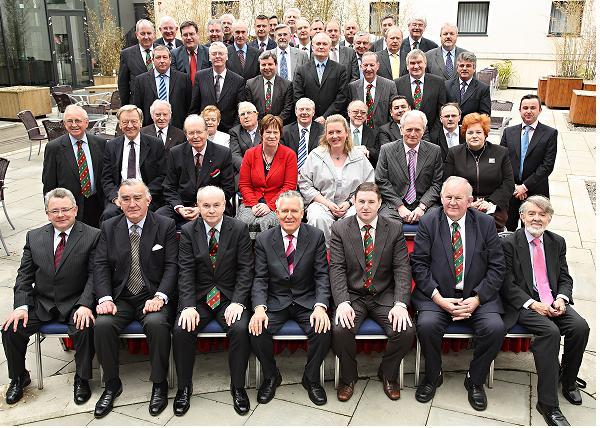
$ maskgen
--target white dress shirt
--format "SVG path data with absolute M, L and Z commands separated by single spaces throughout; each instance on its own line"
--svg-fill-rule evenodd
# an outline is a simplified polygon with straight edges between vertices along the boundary
M 130 148 L 130 141 L 128 137 L 124 136 L 123 158 L 122 159 L 121 172 L 122 180 L 126 180 L 128 171 L 128 163 Z M 141 139 L 139 132 L 134 139 L 135 156 L 136 170 L 136 179 L 142 180 L 140 168 L 140 161 Z
M 216 80 L 216 76 L 218 75 L 222 76 L 221 77 L 219 81 L 219 89 L 220 87 L 219 93 L 222 93 L 222 90 L 224 82 L 226 77 L 227 69 L 224 69 L 223 72 L 219 73 L 215 73 L 217 72 L 213 70 L 214 78 L 212 83 L 214 87 L 214 85 Z
M 94 176 L 93 164 L 88 139 L 87 141 L 87 136 L 84 132 L 84 134 L 80 141 L 82 141 L 82 148 L 85 155 L 89 173 L 89 178 L 91 186 L 91 192 L 93 195 L 96 191 Z M 68 134 L 72 145 L 76 161 L 77 161 L 77 150 L 78 152 L 77 143 L 80 140 L 75 139 L 72 135 Z
M 143 61 L 143 64 L 146 65 L 146 55 L 147 57 L 146 49 L 142 47 L 142 46 L 138 44 Z M 153 58 L 153 51 L 154 47 L 153 45 L 148 48 L 149 50 L 150 48 L 150 57 Z
M 377 82 L 377 76 L 376 76 L 373 81 L 374 82 L 370 83 L 364 79 L 363 80 L 363 100 L 362 100 L 366 105 L 367 98 L 367 94 L 368 90 L 367 89 L 368 85 L 372 85 L 371 91 L 370 91 L 373 101 L 375 101 L 375 97 Z
M 421 96 L 423 97 L 424 90 L 424 86 L 425 74 L 422 74 L 424 75 L 417 79 L 412 76 L 410 76 L 411 88 L 411 92 L 413 95 L 413 99 L 414 97 L 414 95 L 416 87 L 416 80 L 419 80 L 420 82 Z
M 447 129 L 443 128 L 443 130 L 446 140 L 448 148 L 450 148 L 456 146 L 460 144 L 460 140 L 459 127 L 457 126 L 454 131 L 448 131 Z
M 162 129 L 155 125 L 155 131 L 156 131 L 155 135 L 158 135 L 158 132 L 161 131 L 161 136 L 160 138 L 162 139 L 163 145 L 166 145 L 166 138 L 168 131 L 169 125 L 166 126 Z

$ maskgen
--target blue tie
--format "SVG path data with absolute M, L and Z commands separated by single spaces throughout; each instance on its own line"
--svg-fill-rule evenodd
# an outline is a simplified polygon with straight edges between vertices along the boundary
M 453 74 L 453 70 L 454 68 L 452 59 L 451 54 L 451 52 L 447 52 L 445 65 L 447 74 L 451 76 Z
M 306 139 L 306 134 L 307 130 L 306 128 L 302 128 L 298 151 L 298 169 L 299 171 L 305 161 L 307 156 Z
M 159 87 L 158 96 L 160 100 L 168 101 L 167 100 L 167 89 L 165 79 L 165 75 L 160 73 L 159 78 L 160 76 Z
M 285 53 L 285 51 L 282 51 L 281 55 L 280 68 L 280 72 L 279 74 L 281 78 L 288 80 L 288 68 Z
M 317 65 L 317 75 L 318 73 L 319 84 L 321 84 L 325 65 L 326 64 L 320 63 L 318 64 Z
M 522 180 L 523 167 L 525 158 L 527 153 L 529 142 L 529 131 L 531 127 L 527 124 L 524 128 L 524 131 L 521 137 L 521 142 L 520 163 L 519 178 Z

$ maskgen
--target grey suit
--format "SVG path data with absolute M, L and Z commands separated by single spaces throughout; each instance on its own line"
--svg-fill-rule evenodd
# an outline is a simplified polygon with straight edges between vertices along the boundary
M 389 56 L 390 55 L 387 49 L 376 52 L 380 66 L 377 74 L 390 80 L 394 80 L 393 79 L 392 69 Z M 398 76 L 401 76 L 406 73 L 406 55 L 402 56 L 399 50 L 399 69 Z
M 461 53 L 466 51 L 465 49 L 458 47 L 455 48 L 455 52 L 453 64 L 452 72 L 448 74 L 446 67 L 446 58 L 447 52 L 441 47 L 437 47 L 426 52 L 427 66 L 426 72 L 439 76 L 445 80 L 449 80 L 453 79 L 457 76 L 456 71 L 456 57 Z
M 475 112 L 482 114 L 491 115 L 491 102 L 490 87 L 486 84 L 473 77 L 465 92 L 465 93 L 461 100 L 460 93 L 460 78 L 457 77 L 452 80 L 445 81 L 446 91 L 446 102 L 459 102 L 462 113 L 460 117 L 464 118 L 467 114 Z
M 291 81 L 283 79 L 275 74 L 272 90 L 271 99 L 271 107 L 268 113 L 280 116 L 285 126 L 292 121 L 293 107 L 293 89 Z M 259 115 L 259 120 L 263 118 L 267 113 L 265 109 L 265 83 L 263 75 L 259 75 L 254 78 L 247 80 L 245 87 L 245 97 L 246 101 L 250 102 L 257 108 Z
M 348 83 L 356 81 L 360 76 L 358 64 L 358 60 L 354 49 L 341 45 L 338 45 L 338 63 L 345 66 L 348 80 Z
M 229 130 L 230 139 L 229 144 L 232 154 L 232 160 L 234 168 L 234 173 L 238 176 L 241 165 L 243 156 L 248 149 L 261 143 L 261 137 L 258 127 L 253 140 L 251 138 L 250 134 L 241 125 L 237 125 Z
M 394 82 L 386 78 L 380 76 L 375 79 L 374 117 L 373 115 L 374 129 L 377 130 L 381 126 L 390 121 L 389 109 L 391 100 L 398 93 Z M 350 101 L 360 100 L 366 103 L 366 99 L 364 83 L 364 79 L 359 79 L 349 84 Z
M 172 67 L 181 72 L 185 73 L 190 76 L 189 57 L 188 49 L 184 46 L 182 46 L 171 50 L 172 62 L 171 68 Z M 203 45 L 198 45 L 196 56 L 197 71 L 208 68 L 210 68 L 209 56 L 207 47 Z
M 290 46 L 290 62 L 291 63 L 287 64 L 288 70 L 288 80 L 293 81 L 296 70 L 302 65 L 308 62 L 309 60 L 308 56 L 305 53 L 298 49 Z M 278 47 L 269 51 L 278 55 L 278 68 L 281 61 L 281 57 Z
M 417 158 L 415 183 L 416 193 L 416 201 L 410 205 L 405 203 L 404 198 L 409 188 L 409 176 L 404 143 L 400 140 L 381 146 L 379 158 L 375 173 L 375 182 L 379 185 L 383 201 L 381 213 L 399 220 L 397 208 L 406 204 L 410 210 L 422 203 L 428 208 L 436 204 L 441 187 L 443 172 L 443 165 L 439 146 L 422 140 L 419 145 Z

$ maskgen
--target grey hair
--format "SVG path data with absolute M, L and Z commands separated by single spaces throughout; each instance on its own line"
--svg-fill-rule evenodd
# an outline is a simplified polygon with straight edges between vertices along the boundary
M 167 46 L 163 45 L 158 45 L 156 46 L 155 46 L 152 53 L 153 56 L 153 58 L 157 51 L 158 52 L 165 51 L 169 53 L 171 53 L 170 52 Z
M 422 50 L 418 49 L 413 49 L 407 54 L 406 59 L 407 66 L 410 59 L 413 59 L 418 57 L 422 57 L 426 65 L 427 61 L 425 53 Z
M 534 195 L 529 197 L 520 205 L 519 210 L 519 214 L 523 214 L 526 210 L 529 205 L 532 204 L 543 210 L 546 214 L 552 217 L 554 213 L 554 210 L 549 199 L 543 196 L 539 195 Z
M 474 66 L 476 66 L 477 60 L 477 58 L 475 54 L 471 52 L 466 51 L 459 54 L 458 54 L 456 59 L 456 63 L 461 62 L 470 62 L 474 64 Z
M 207 31 L 210 25 L 214 25 L 218 24 L 221 28 L 222 30 L 222 25 L 219 19 L 218 19 L 212 18 L 214 19 L 209 19 L 206 24 Z
M 376 53 L 374 52 L 368 51 L 364 53 L 362 57 L 362 61 L 366 60 L 365 59 L 365 57 L 369 57 L 373 56 L 374 57 L 376 62 L 379 63 L 378 57 Z
M 400 126 L 403 127 L 405 122 L 409 118 L 419 118 L 422 120 L 423 124 L 423 130 L 425 130 L 427 126 L 427 119 L 426 115 L 422 112 L 418 110 L 412 110 L 405 112 L 402 116 L 400 120 Z
M 289 190 L 284 192 L 279 195 L 276 201 L 276 208 L 279 209 L 281 204 L 280 201 L 284 199 L 297 199 L 300 203 L 301 208 L 303 211 L 304 207 L 304 202 L 303 198 L 299 192 L 294 190 Z
M 223 42 L 218 41 L 216 42 L 211 43 L 209 49 L 209 54 L 218 49 L 224 50 L 227 54 L 227 48 L 225 44 Z
M 154 24 L 150 21 L 146 19 L 141 19 L 137 21 L 135 27 L 135 31 L 136 33 L 139 32 L 140 27 L 146 25 L 144 26 L 149 26 L 154 32 L 155 30 Z
M 260 60 L 266 60 L 270 58 L 274 60 L 276 65 L 277 63 L 277 55 L 275 52 L 268 50 L 266 50 L 260 54 L 259 59 Z
M 173 17 L 169 16 L 170 15 L 166 15 L 162 17 L 159 22 L 159 28 L 163 26 L 165 23 L 170 22 L 171 22 L 177 26 L 177 24 Z
M 234 20 L 231 26 L 232 29 L 236 27 L 240 27 L 240 26 L 246 29 L 247 32 L 249 30 L 249 26 L 248 25 L 245 21 L 241 20 Z
M 425 17 L 423 16 L 413 16 L 408 20 L 408 24 L 409 26 L 412 22 L 419 21 L 423 22 L 423 23 L 426 28 L 427 24 L 427 21 Z
M 125 112 L 136 111 L 138 114 L 141 123 L 142 121 L 143 123 L 143 114 L 142 110 L 135 105 L 131 104 L 127 104 L 119 108 L 116 114 L 118 120 L 119 120 L 121 115 Z
M 247 101 L 243 101 L 238 104 L 238 116 L 243 109 L 248 110 L 252 112 L 257 112 L 257 108 L 251 103 Z
M 171 105 L 168 101 L 164 100 L 157 99 L 151 104 L 149 112 L 150 110 L 150 112 L 151 117 L 153 115 L 156 108 L 162 105 L 163 106 L 168 107 L 169 112 L 172 113 L 172 109 Z
M 235 21 L 236 19 L 234 15 L 230 13 L 226 13 L 222 15 L 219 17 L 219 21 L 220 20 L 226 17 L 230 17 L 232 21 Z
M 446 187 L 451 184 L 456 184 L 454 183 L 465 185 L 467 189 L 467 195 L 468 197 L 472 197 L 473 189 L 470 183 L 465 178 L 457 176 L 449 176 L 444 182 L 441 187 L 440 196 L 442 196 Z
M 81 106 L 73 104 L 69 104 L 65 109 L 63 116 L 67 114 L 74 113 L 82 114 L 86 119 L 88 119 L 88 115 L 87 113 Z
M 365 36 L 369 37 L 369 43 L 370 41 L 370 33 L 365 31 L 359 31 L 355 34 L 354 38 L 359 37 Z
M 303 97 L 298 100 L 295 105 L 295 109 L 298 109 L 301 104 L 308 104 L 314 111 L 316 108 L 316 106 L 313 100 L 309 98 L 305 97 Z
M 224 202 L 225 202 L 225 194 L 223 190 L 219 187 L 211 185 L 207 185 L 209 186 L 205 186 L 198 189 L 196 198 L 198 202 L 199 201 L 205 196 L 212 194 L 218 193 L 222 197 Z
M 301 15 L 301 13 L 300 9 L 293 7 L 292 8 L 288 8 L 284 13 L 284 18 L 291 12 L 295 12 L 299 15 Z
M 72 192 L 65 188 L 60 187 L 52 190 L 47 193 L 44 197 L 44 203 L 45 209 L 47 212 L 49 203 L 51 198 L 60 198 L 58 199 L 68 198 L 73 205 L 76 206 L 76 201 L 74 196 Z
M 133 186 L 142 185 L 145 191 L 146 195 L 146 196 L 150 198 L 151 196 L 149 189 L 145 183 L 140 179 L 134 178 L 129 178 L 124 180 L 120 183 L 118 193 L 120 197 L 120 192 L 121 188 L 127 186 L 131 187 Z
M 440 36 L 444 28 L 451 28 L 455 30 L 458 35 L 458 30 L 459 32 L 457 25 L 449 22 L 446 22 L 442 24 L 440 28 Z
M 192 115 L 188 115 L 184 122 L 183 126 L 183 130 L 186 131 L 186 129 L 189 123 L 196 121 L 198 121 L 203 124 L 204 128 L 205 131 L 206 129 L 206 123 L 203 117 L 197 114 L 190 114 Z

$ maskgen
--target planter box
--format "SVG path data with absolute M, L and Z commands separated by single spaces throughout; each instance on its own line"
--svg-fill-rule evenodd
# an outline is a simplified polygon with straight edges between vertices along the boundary
M 587 80 L 583 82 L 583 90 L 586 91 L 596 91 L 596 84 L 595 80 Z
M 48 87 L 18 86 L 0 88 L 0 118 L 11 119 L 18 119 L 17 113 L 24 110 L 31 110 L 34 116 L 44 116 L 52 112 L 51 97 Z
M 548 76 L 546 91 L 544 102 L 550 108 L 567 108 L 570 106 L 572 93 L 573 90 L 581 90 L 583 87 L 583 78 L 578 78 Z
M 575 124 L 581 125 L 596 126 L 596 91 L 573 90 L 570 106 L 569 117 L 569 121 Z
M 537 94 L 540 99 L 542 103 L 545 103 L 545 98 L 548 78 L 546 77 L 540 77 L 538 81 Z
M 93 76 L 94 80 L 94 85 L 103 85 L 112 84 L 116 85 L 117 83 L 117 76 Z

